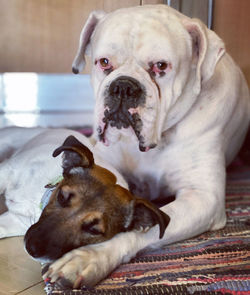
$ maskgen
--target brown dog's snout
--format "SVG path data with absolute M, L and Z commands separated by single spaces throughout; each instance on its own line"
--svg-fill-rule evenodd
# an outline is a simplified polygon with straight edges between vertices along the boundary
M 42 246 L 42 241 L 41 241 L 35 237 L 34 232 L 34 226 L 33 226 L 31 227 L 30 227 L 26 234 L 24 238 L 25 247 L 27 251 L 32 257 L 37 258 L 44 256 L 43 253 L 44 252 L 40 250 L 40 246 Z
M 74 245 L 70 245 L 69 241 L 71 240 L 67 241 L 67 235 L 65 232 L 65 236 L 61 235 L 59 231 L 55 230 L 56 228 L 55 220 L 50 219 L 50 220 L 41 221 L 41 220 L 37 223 L 31 226 L 25 235 L 24 239 L 25 247 L 28 253 L 33 257 L 37 259 L 42 258 L 48 260 L 54 260 L 60 257 L 65 253 L 75 248 Z

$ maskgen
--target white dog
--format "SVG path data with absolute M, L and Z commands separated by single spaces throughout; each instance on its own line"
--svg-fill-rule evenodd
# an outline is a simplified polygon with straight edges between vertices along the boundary
M 135 231 L 119 234 L 107 242 L 74 250 L 54 263 L 44 277 L 50 277 L 52 282 L 62 275 L 74 282 L 77 287 L 80 283 L 94 285 L 121 263 L 129 261 L 140 250 L 149 246 L 159 246 L 189 238 L 209 230 L 218 230 L 226 224 L 225 203 L 225 166 L 232 161 L 241 146 L 248 127 L 250 114 L 250 103 L 247 85 L 241 72 L 232 59 L 226 52 L 222 40 L 197 19 L 191 19 L 164 5 L 125 8 L 108 14 L 98 11 L 91 13 L 81 33 L 78 52 L 73 64 L 73 73 L 79 73 L 84 67 L 86 50 L 90 49 L 92 60 L 92 82 L 96 99 L 95 116 L 95 136 L 97 140 L 96 149 L 120 172 L 126 176 L 132 191 L 151 199 L 175 194 L 177 200 L 161 208 L 171 219 L 163 238 L 159 240 L 159 227 L 155 226 L 146 233 L 142 233 Z

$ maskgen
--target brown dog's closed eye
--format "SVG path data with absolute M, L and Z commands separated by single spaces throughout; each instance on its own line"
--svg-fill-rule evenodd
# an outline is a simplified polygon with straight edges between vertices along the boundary
M 104 235 L 105 231 L 105 225 L 103 221 L 103 219 L 100 213 L 98 212 L 93 212 L 89 214 L 85 217 L 83 222 L 81 226 L 82 230 L 89 233 L 93 235 Z

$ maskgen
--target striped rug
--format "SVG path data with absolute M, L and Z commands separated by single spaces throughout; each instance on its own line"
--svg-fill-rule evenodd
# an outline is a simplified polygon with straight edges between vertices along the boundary
M 235 162 L 234 166 L 229 170 L 228 174 L 226 204 L 226 209 L 228 218 L 226 227 L 222 230 L 205 233 L 195 238 L 180 242 L 149 253 L 140 254 L 129 263 L 121 265 L 107 278 L 92 289 L 73 290 L 65 289 L 61 286 L 57 284 L 48 284 L 45 289 L 48 295 L 113 295 L 143 295 L 174 294 L 178 295 L 183 294 L 232 294 L 236 295 L 241 294 L 250 294 L 250 167 L 245 167 L 239 163 Z

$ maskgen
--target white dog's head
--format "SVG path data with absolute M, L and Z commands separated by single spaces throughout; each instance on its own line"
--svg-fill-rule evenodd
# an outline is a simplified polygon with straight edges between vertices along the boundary
M 188 18 L 165 5 L 154 5 L 152 6 L 143 6 L 121 9 L 108 14 L 99 11 L 95 11 L 91 13 L 81 33 L 78 52 L 73 63 L 73 72 L 78 73 L 84 68 L 85 62 L 84 56 L 88 46 L 91 52 L 92 62 L 92 82 L 96 98 L 95 119 L 95 130 L 97 137 L 107 145 L 117 141 L 122 136 L 128 136 L 133 140 L 138 140 L 140 151 L 146 151 L 156 146 L 163 132 L 180 121 L 190 108 L 201 91 L 201 83 L 211 78 L 214 72 L 216 64 L 224 52 L 224 45 L 217 35 L 208 29 L 199 21 Z M 181 107 L 177 106 L 181 100 Z

